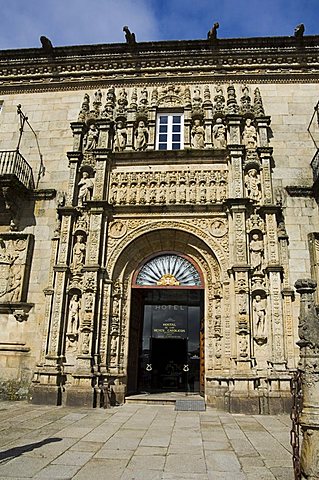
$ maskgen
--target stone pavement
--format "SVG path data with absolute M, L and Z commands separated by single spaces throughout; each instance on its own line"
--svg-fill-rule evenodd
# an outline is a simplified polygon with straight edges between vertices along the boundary
M 120 480 L 219 480 L 270 479 L 293 480 L 293 474 L 289 441 L 290 419 L 286 416 L 256 416 L 234 415 L 208 408 L 205 412 L 176 412 L 173 405 L 161 406 L 128 404 L 108 410 L 58 407 L 33 405 L 21 402 L 0 402 L 0 480 L 37 479 Z

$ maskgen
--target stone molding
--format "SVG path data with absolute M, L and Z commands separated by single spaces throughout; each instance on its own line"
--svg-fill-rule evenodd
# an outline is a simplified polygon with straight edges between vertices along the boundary
M 182 73 L 188 84 L 189 78 L 197 83 L 200 78 L 211 77 L 212 73 L 219 76 L 216 80 L 220 81 L 222 78 L 236 82 L 245 74 L 245 83 L 252 81 L 257 82 L 306 81 L 318 81 L 318 60 L 319 36 L 306 36 L 299 42 L 293 37 L 275 37 L 232 39 L 218 39 L 213 45 L 206 40 L 154 42 L 137 43 L 136 55 L 124 44 L 113 44 L 59 47 L 54 48 L 53 57 L 44 54 L 42 48 L 36 49 L 8 50 L 0 52 L 0 74 L 2 79 L 0 89 L 3 93 L 15 90 L 43 91 L 82 88 L 84 83 L 93 86 L 107 80 L 116 80 L 120 86 L 127 81 L 123 78 L 135 77 L 136 71 L 154 81 L 161 74 L 161 83 L 165 74 L 170 83 Z M 308 66 L 309 73 L 305 73 L 304 64 Z M 134 82 L 141 83 L 137 77 Z M 198 68 L 201 73 L 196 75 Z

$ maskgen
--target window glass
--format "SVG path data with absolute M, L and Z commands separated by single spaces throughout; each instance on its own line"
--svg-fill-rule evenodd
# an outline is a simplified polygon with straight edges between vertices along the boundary
M 157 122 L 156 145 L 156 149 L 161 150 L 178 150 L 183 148 L 183 114 L 171 114 L 162 114 L 158 115 Z

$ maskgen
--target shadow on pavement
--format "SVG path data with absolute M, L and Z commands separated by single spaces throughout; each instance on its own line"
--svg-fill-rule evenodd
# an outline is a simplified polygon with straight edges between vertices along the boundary
M 29 444 L 16 447 L 0 452 L 0 464 L 5 460 L 7 460 L 11 458 L 16 458 L 20 456 L 24 453 L 29 452 L 44 445 L 55 442 L 58 442 L 62 440 L 62 438 L 58 438 L 52 437 L 53 438 L 48 438 L 39 442 Z

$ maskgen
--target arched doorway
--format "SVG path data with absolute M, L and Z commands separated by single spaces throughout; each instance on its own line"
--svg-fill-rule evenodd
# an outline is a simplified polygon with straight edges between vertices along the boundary
M 142 264 L 137 268 L 133 276 L 131 301 L 128 366 L 128 394 L 142 391 L 151 392 L 179 391 L 204 393 L 204 294 L 204 282 L 200 270 L 193 260 L 185 255 L 178 252 L 167 251 L 156 254 L 144 260 Z

